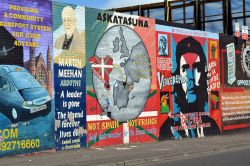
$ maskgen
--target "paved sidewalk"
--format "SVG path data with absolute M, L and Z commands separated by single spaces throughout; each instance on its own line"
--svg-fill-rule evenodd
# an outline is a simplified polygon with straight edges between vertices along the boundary
M 167 160 L 174 159 L 186 156 L 202 154 L 212 153 L 220 151 L 227 150 L 234 148 L 241 148 L 250 146 L 250 129 L 241 132 L 235 132 L 218 136 L 209 137 L 193 139 L 173 140 L 142 144 L 124 145 L 107 147 L 95 148 L 87 148 L 75 150 L 59 152 L 53 152 L 34 154 L 30 156 L 24 156 L 6 157 L 0 159 L 0 165 L 7 166 L 59 166 L 74 165 L 78 166 L 87 165 L 105 165 L 123 166 L 134 165 L 140 165 L 161 160 Z

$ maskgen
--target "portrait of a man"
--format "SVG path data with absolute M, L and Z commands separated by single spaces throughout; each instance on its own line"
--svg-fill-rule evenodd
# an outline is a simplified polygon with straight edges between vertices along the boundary
M 167 35 L 163 34 L 158 34 L 158 54 L 161 56 L 167 56 L 168 54 L 168 48 Z
M 62 16 L 62 20 L 64 32 L 64 35 L 63 35 L 56 39 L 55 46 L 56 49 L 68 50 L 75 51 L 84 51 L 84 43 L 85 37 L 83 32 L 78 32 L 77 27 L 77 23 L 76 14 L 74 10 L 71 6 L 67 6 L 63 8 L 61 16 Z
M 202 47 L 200 43 L 192 37 L 187 37 L 178 42 L 176 48 L 176 57 L 174 62 L 176 67 L 175 71 L 173 72 L 173 76 L 179 76 L 183 80 L 179 82 L 175 82 L 173 89 L 174 111 L 161 127 L 160 132 L 160 139 L 173 138 L 179 139 L 187 137 L 195 138 L 196 137 L 201 137 L 209 135 L 219 134 L 220 130 L 216 123 L 210 116 L 208 110 L 208 102 L 207 81 L 208 79 L 207 74 L 207 62 L 205 54 Z

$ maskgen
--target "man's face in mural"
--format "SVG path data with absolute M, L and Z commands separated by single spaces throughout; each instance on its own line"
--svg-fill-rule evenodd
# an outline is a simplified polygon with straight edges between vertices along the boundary
M 162 40 L 160 40 L 159 47 L 160 50 L 165 51 L 166 47 L 164 41 Z
M 163 36 L 161 36 L 160 39 L 159 43 L 159 47 L 158 50 L 159 48 L 159 52 L 161 55 L 165 54 L 167 41 L 165 37 Z
M 68 39 L 72 37 L 74 33 L 74 32 L 76 29 L 76 18 L 75 13 L 73 8 L 69 6 L 68 6 L 64 8 L 62 12 L 62 19 L 65 33 Z
M 201 75 L 200 67 L 201 65 L 200 58 L 198 54 L 194 53 L 186 53 L 182 55 L 180 61 L 180 75 L 182 78 L 186 80 L 183 84 L 182 82 L 182 87 L 184 91 L 186 96 L 186 101 L 187 99 L 188 103 L 192 103 L 196 101 L 197 97 L 197 96 L 195 92 L 196 87 L 199 86 L 199 82 Z

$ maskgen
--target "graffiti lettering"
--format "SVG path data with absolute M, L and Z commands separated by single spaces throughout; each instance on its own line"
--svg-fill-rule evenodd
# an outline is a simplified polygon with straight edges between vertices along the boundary
M 168 58 L 158 57 L 157 60 L 157 69 L 162 71 L 165 70 L 171 70 L 172 68 L 172 62 L 170 58 Z
M 58 74 L 59 72 L 58 77 L 71 78 L 82 78 L 82 70 L 77 70 L 63 69 L 59 69 L 58 72 Z
M 51 32 L 52 30 L 52 28 L 48 26 L 44 26 L 38 25 L 30 24 L 30 29 L 33 30 L 43 31 L 47 32 Z
M 101 140 L 105 139 L 109 139 L 118 138 L 122 136 L 123 135 L 119 132 L 117 133 L 110 133 L 108 134 L 104 133 L 98 138 Z
M 208 66 L 208 70 L 209 72 L 214 68 L 216 67 L 216 61 L 213 61 L 209 63 Z
M 129 127 L 140 126 L 149 125 L 153 125 L 157 124 L 157 118 L 144 118 L 146 119 L 142 119 L 128 120 L 127 122 Z
M 250 115 L 240 115 L 242 116 L 229 117 L 225 117 L 223 118 L 223 122 L 227 121 L 231 121 L 238 120 L 250 119 Z
M 20 41 L 16 40 L 14 43 L 15 46 L 20 46 L 33 47 L 38 47 L 41 45 L 37 42 L 33 42 L 25 41 Z
M 89 131 L 104 129 L 102 130 L 111 129 L 118 128 L 119 126 L 119 122 L 117 121 L 110 121 L 106 122 L 98 122 L 88 123 L 88 129 Z
M 188 113 L 183 114 L 187 117 L 197 117 L 210 115 L 210 112 L 191 112 L 189 113 Z M 180 114 L 171 114 L 171 117 L 178 118 L 182 115 Z
M 96 122 L 92 123 L 88 123 L 88 128 L 89 132 L 91 130 L 99 130 L 100 128 L 100 122 Z
M 237 85 L 240 86 L 250 86 L 250 80 L 237 80 Z
M 18 138 L 18 128 L 12 128 L 10 129 L 6 129 L 0 130 L 0 137 L 2 137 L 4 139 L 14 138 Z
M 39 148 L 40 146 L 40 140 L 38 139 L 29 139 L 25 140 L 20 140 L 8 141 L 6 142 L 4 141 L 0 143 L 0 151 L 8 151 L 18 149 L 30 149 Z
M 25 33 L 25 36 L 23 32 L 17 32 L 13 31 L 12 34 L 14 37 L 20 37 L 31 38 L 35 38 L 40 39 L 41 35 L 36 33 L 27 33 L 29 32 Z
M 75 91 L 73 92 L 66 91 L 67 93 L 66 94 L 68 95 L 65 95 L 69 98 L 81 98 L 82 94 L 82 92 Z
M 73 101 L 65 102 L 64 100 L 65 105 L 68 109 L 75 108 L 79 107 L 80 106 L 80 102 L 78 101 Z
M 79 127 L 80 121 L 75 122 L 74 120 L 74 123 L 70 122 L 66 121 L 68 120 L 63 120 L 65 121 L 62 121 L 61 126 L 63 128 L 77 127 Z
M 223 122 L 227 123 L 238 123 L 238 121 L 243 120 L 250 119 L 250 110 L 249 112 L 250 106 L 250 102 L 249 100 L 250 96 L 246 96 L 249 94 L 247 93 L 237 93 L 233 95 L 235 96 L 225 95 L 222 96 L 223 101 L 222 103 L 222 107 L 223 113 L 222 111 L 223 118 Z
M 80 87 L 81 85 L 81 80 L 61 80 L 60 86 L 63 87 L 69 86 L 74 87 Z
M 104 129 L 112 129 L 120 127 L 119 126 L 119 122 L 117 121 L 112 121 L 108 122 L 103 122 L 101 125 L 103 130 Z
M 61 149 L 63 150 L 68 150 L 73 149 L 80 148 L 80 144 L 74 144 L 72 145 L 64 145 L 66 146 Z
M 59 66 L 74 67 L 81 67 L 82 65 L 82 60 L 81 59 L 77 59 L 65 58 L 59 58 Z
M 220 84 L 219 75 L 217 67 L 217 62 L 215 61 L 211 61 L 208 65 L 208 75 L 207 75 L 209 79 L 207 82 L 208 84 L 208 91 L 209 91 L 220 88 Z
M 70 132 L 60 131 L 60 138 L 71 137 L 71 132 L 69 131 Z
M 103 133 L 101 136 L 100 134 L 99 140 L 108 139 L 112 139 L 121 137 L 121 133 L 119 132 L 115 133 L 107 133 L 109 134 Z M 90 135 L 89 138 L 90 141 L 96 141 L 98 137 L 98 135 L 96 134 L 88 134 Z
M 61 112 L 57 112 L 57 117 L 60 121 L 60 119 L 65 119 L 66 117 L 66 113 Z
M 147 20 L 143 20 L 137 19 L 130 17 L 118 16 L 106 13 L 99 13 L 97 16 L 97 20 L 104 22 L 114 23 L 117 24 L 121 24 L 131 26 L 131 25 L 136 26 L 147 28 L 149 27 L 148 22 Z
M 183 78 L 178 75 L 167 78 L 166 77 L 165 79 L 163 74 L 162 76 L 160 72 L 157 73 L 158 81 L 160 88 L 161 89 L 166 86 L 170 86 L 175 84 L 178 83 L 176 84 L 184 83 L 186 82 L 186 78 Z
M 39 22 L 43 22 L 43 17 L 35 16 L 25 15 L 21 14 L 9 13 L 9 18 L 23 20 L 32 21 Z
M 28 29 L 29 28 L 29 24 L 14 22 L 6 22 L 0 21 L 0 26 L 6 27 L 17 28 L 24 29 Z
M 10 10 L 19 11 L 32 13 L 37 14 L 39 13 L 39 9 L 35 8 L 28 7 L 15 5 L 10 4 L 9 8 Z
M 72 118 L 75 118 L 73 119 L 78 118 L 83 118 L 84 116 L 83 111 L 81 112 L 68 112 L 68 116 L 69 118 L 71 114 L 72 116 Z
M 69 144 L 73 143 L 72 142 L 72 140 L 70 139 L 66 140 L 62 140 L 62 145 Z
M 184 130 L 187 129 L 196 129 L 198 127 L 203 126 L 201 127 L 206 128 L 211 127 L 211 124 L 209 123 L 204 123 L 200 124 L 195 124 L 184 126 L 186 127 L 180 126 L 173 126 L 173 130 L 178 131 Z

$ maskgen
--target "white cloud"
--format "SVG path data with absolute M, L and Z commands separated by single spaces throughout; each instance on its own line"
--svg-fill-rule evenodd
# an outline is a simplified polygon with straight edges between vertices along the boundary
M 164 2 L 164 0 L 108 0 L 105 6 L 104 5 L 102 9 L 107 9 L 116 8 L 125 7 L 138 5 L 147 4 L 160 2 Z

